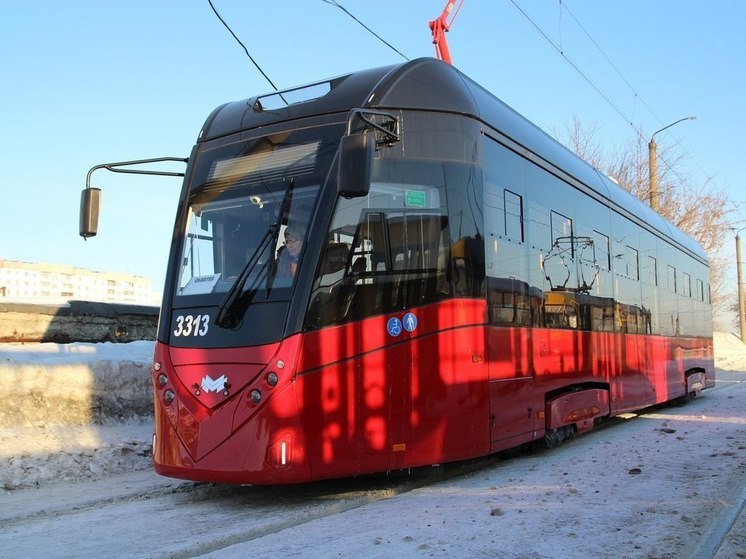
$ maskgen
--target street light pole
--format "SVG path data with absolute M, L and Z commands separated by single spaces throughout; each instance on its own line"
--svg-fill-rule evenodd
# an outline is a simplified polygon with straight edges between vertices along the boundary
M 654 132 L 648 145 L 649 151 L 649 204 L 654 211 L 659 211 L 660 207 L 658 182 L 657 163 L 657 145 L 655 141 L 655 135 L 681 122 L 688 120 L 695 120 L 697 116 L 688 116 L 680 119 Z

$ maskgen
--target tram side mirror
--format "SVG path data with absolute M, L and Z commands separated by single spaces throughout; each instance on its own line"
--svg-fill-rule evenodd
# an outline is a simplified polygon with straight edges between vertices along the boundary
M 337 186 L 338 194 L 346 198 L 350 198 L 366 196 L 369 192 L 371 180 L 371 169 L 375 147 L 375 134 L 353 134 L 342 137 L 340 143 L 340 154 Z
M 85 188 L 81 194 L 80 212 L 79 235 L 85 239 L 95 236 L 97 234 L 101 195 L 101 189 L 95 188 Z

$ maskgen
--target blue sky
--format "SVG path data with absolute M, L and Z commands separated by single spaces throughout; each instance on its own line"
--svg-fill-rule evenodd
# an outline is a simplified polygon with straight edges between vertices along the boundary
M 87 170 L 98 163 L 163 156 L 187 157 L 205 118 L 217 105 L 272 90 L 211 11 L 207 0 L 52 1 L 2 0 L 3 32 L 0 36 L 0 103 L 3 222 L 0 258 L 76 265 L 102 271 L 122 271 L 150 277 L 159 290 L 163 281 L 181 180 L 95 172 L 92 183 L 104 190 L 99 236 L 85 242 L 77 235 L 79 198 Z M 574 116 L 599 128 L 597 138 L 612 149 L 635 135 L 627 119 L 648 133 L 689 114 L 699 117 L 656 137 L 661 146 L 671 145 L 687 158 L 678 171 L 700 184 L 710 177 L 744 208 L 739 217 L 746 226 L 746 183 L 743 178 L 746 83 L 744 75 L 746 3 L 740 1 L 648 0 L 514 0 L 600 89 L 617 109 L 594 90 L 508 0 L 466 0 L 447 38 L 456 66 L 548 132 L 563 130 Z M 360 69 L 397 63 L 403 59 L 334 6 L 319 0 L 275 0 L 271 2 L 212 0 L 218 10 L 277 86 L 284 89 Z M 441 12 L 445 0 L 337 0 L 346 8 L 409 58 L 434 55 L 427 23 Z M 588 37 L 586 30 L 624 77 L 624 81 Z

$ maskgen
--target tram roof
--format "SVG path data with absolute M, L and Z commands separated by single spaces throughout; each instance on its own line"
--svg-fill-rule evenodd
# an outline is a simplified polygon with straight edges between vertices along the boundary
M 699 244 L 601 172 L 591 166 L 545 132 L 453 66 L 432 58 L 421 58 L 401 64 L 365 70 L 309 85 L 228 103 L 216 108 L 206 121 L 198 140 L 203 141 L 271 124 L 312 116 L 347 112 L 355 108 L 418 110 L 453 112 L 477 118 L 542 159 L 567 173 L 618 207 L 639 218 L 704 261 L 708 259 Z

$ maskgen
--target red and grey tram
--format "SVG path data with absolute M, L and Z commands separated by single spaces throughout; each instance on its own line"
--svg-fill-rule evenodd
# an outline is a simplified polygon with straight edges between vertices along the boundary
M 309 86 L 223 105 L 210 114 L 189 159 L 175 225 L 152 372 L 155 400 L 154 468 L 162 475 L 201 481 L 259 484 L 290 483 L 402 469 L 478 457 L 544 438 L 551 447 L 570 434 L 590 429 L 602 418 L 699 393 L 714 383 L 708 259 L 698 244 L 453 67 L 435 59 L 419 59 L 400 65 L 362 71 Z

